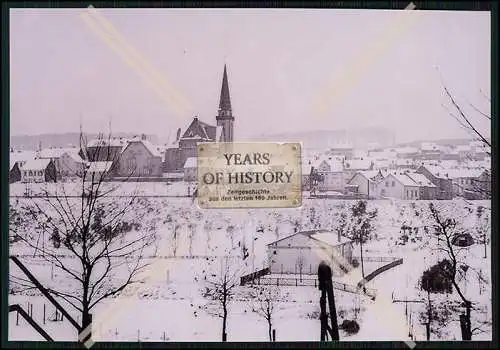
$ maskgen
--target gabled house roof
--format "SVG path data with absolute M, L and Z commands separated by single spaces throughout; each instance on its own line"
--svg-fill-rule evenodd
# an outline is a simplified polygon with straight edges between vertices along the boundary
M 35 152 L 33 151 L 14 151 L 9 153 L 9 160 L 10 170 L 16 163 L 21 162 L 26 162 L 29 160 L 34 160 L 36 156 Z
M 436 187 L 425 175 L 413 172 L 409 172 L 405 174 L 409 177 L 416 183 L 420 186 L 427 187 Z
M 51 159 L 32 159 L 34 160 L 29 160 L 23 165 L 22 170 L 34 170 L 36 171 L 41 170 L 45 170 L 51 161 Z
M 144 146 L 153 157 L 161 157 L 161 154 L 157 147 L 153 145 L 150 141 L 146 140 L 138 139 L 134 139 L 130 141 L 129 140 L 129 144 L 134 143 L 142 143 Z M 125 148 L 124 151 L 126 148 L 125 146 Z

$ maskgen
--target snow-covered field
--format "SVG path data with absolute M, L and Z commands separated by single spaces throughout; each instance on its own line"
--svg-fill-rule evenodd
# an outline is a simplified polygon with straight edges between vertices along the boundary
M 154 228 L 158 237 L 158 251 L 145 257 L 151 264 L 150 269 L 144 272 L 145 281 L 126 288 L 120 295 L 103 300 L 93 309 L 94 324 L 101 325 L 92 332 L 95 341 L 221 341 L 222 319 L 207 313 L 205 306 L 207 302 L 203 295 L 207 265 L 226 255 L 229 248 L 247 246 L 250 254 L 241 273 L 247 273 L 267 267 L 267 244 L 292 234 L 295 228 L 304 229 L 318 228 L 334 230 L 338 225 L 340 214 L 356 201 L 304 199 L 302 208 L 293 209 L 199 210 L 190 198 L 141 198 L 140 230 Z M 430 224 L 422 213 L 429 203 L 425 201 L 369 201 L 369 207 L 378 209 L 373 238 L 363 246 L 365 257 L 402 257 L 405 263 L 379 275 L 366 286 L 377 290 L 376 301 L 362 295 L 335 290 L 335 294 L 339 324 L 345 319 L 356 319 L 360 326 L 359 332 L 351 336 L 341 331 L 341 340 L 425 340 L 425 327 L 419 320 L 418 313 L 424 310 L 425 303 L 408 303 L 410 317 L 405 315 L 405 303 L 393 303 L 393 299 L 427 299 L 417 285 L 423 271 L 443 257 L 438 255 L 435 241 L 420 228 L 419 233 L 410 234 L 406 244 L 401 244 L 401 226 L 422 227 Z M 312 286 L 279 286 L 281 298 L 277 301 L 273 324 L 278 341 L 318 341 L 320 332 L 319 309 L 320 291 Z M 491 320 L 490 247 L 486 247 L 487 258 L 482 257 L 486 248 L 481 244 L 473 244 L 464 254 L 464 260 L 470 267 L 469 275 L 464 280 L 464 291 L 477 308 L 472 311 L 473 328 L 478 321 Z M 77 340 L 77 331 L 66 321 L 50 321 L 56 311 L 48 300 L 32 289 L 23 291 L 14 283 L 17 277 L 24 277 L 17 267 L 10 263 L 11 277 L 9 304 L 19 304 L 26 309 L 29 301 L 33 306 L 33 318 L 56 340 Z M 267 321 L 252 311 L 251 300 L 248 296 L 250 286 L 237 286 L 229 311 L 227 332 L 229 341 L 268 341 Z M 67 275 L 40 257 L 33 257 L 33 250 L 15 241 L 10 248 L 40 281 L 46 287 L 70 290 L 76 287 L 68 280 Z M 41 336 L 20 317 L 16 322 L 17 312 L 10 312 L 9 317 L 9 340 L 42 340 Z M 165 194 L 167 188 L 178 194 L 187 195 L 186 184 L 139 183 L 138 192 L 144 195 Z M 441 339 L 433 335 L 432 340 L 446 340 L 461 339 L 458 314 L 454 314 L 443 328 Z M 489 206 L 490 202 L 486 201 L 470 203 L 460 200 L 437 203 L 444 208 L 462 208 L 466 213 L 466 207 Z M 362 279 L 359 266 L 336 281 L 355 285 Z M 20 211 L 29 202 L 39 199 L 11 198 L 12 209 Z M 465 226 L 475 229 L 475 214 L 452 213 L 462 218 Z M 61 246 L 61 260 L 68 266 L 76 266 L 67 249 Z M 435 304 L 457 299 L 455 294 L 432 296 Z M 491 325 L 483 327 L 486 331 L 473 336 L 474 340 L 491 339 Z M 22 195 L 25 189 L 24 185 L 10 185 L 11 196 Z M 366 262 L 365 275 L 386 263 Z M 486 282 L 479 283 L 472 272 L 480 270 Z M 68 304 L 64 304 L 79 323 L 79 315 Z M 47 237 L 41 237 L 39 244 L 52 244 Z M 131 186 L 123 186 L 120 195 L 132 190 Z M 354 255 L 359 256 L 359 246 L 355 245 Z M 43 314 L 45 304 L 45 324 Z

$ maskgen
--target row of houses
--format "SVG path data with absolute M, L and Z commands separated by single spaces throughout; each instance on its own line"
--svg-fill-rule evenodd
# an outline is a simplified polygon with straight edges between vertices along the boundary
M 395 198 L 407 200 L 442 200 L 451 199 L 457 196 L 473 199 L 489 198 L 491 193 L 491 179 L 489 171 L 481 169 L 446 169 L 421 166 L 416 171 L 404 169 L 391 171 L 383 170 L 377 170 L 357 171 L 354 175 L 346 184 L 342 193 L 360 195 L 369 198 Z
M 10 182 L 56 182 L 81 176 L 85 173 L 99 176 L 103 174 L 115 179 L 131 177 L 142 177 L 161 178 L 163 174 L 163 158 L 160 147 L 152 145 L 146 138 L 145 134 L 131 139 L 100 139 L 92 140 L 82 149 L 74 147 L 70 148 L 54 148 L 35 151 L 10 151 Z

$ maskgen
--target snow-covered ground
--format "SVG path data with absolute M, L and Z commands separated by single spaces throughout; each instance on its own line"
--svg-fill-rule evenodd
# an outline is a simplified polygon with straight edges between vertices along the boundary
M 93 329 L 94 340 L 120 341 L 221 341 L 222 319 L 212 316 L 204 310 L 207 300 L 202 296 L 204 270 L 211 258 L 224 256 L 230 248 L 245 245 L 250 249 L 250 256 L 246 261 L 245 273 L 267 267 L 267 244 L 292 234 L 295 228 L 304 229 L 317 228 L 334 229 L 338 226 L 339 214 L 355 202 L 346 200 L 324 200 L 304 199 L 302 207 L 293 209 L 201 210 L 188 198 L 143 198 L 142 205 L 152 209 L 140 211 L 142 229 L 152 225 L 157 232 L 159 239 L 156 258 L 148 257 L 154 276 L 125 290 L 117 297 L 105 299 L 93 310 L 94 320 L 102 320 L 100 329 Z M 429 204 L 423 200 L 415 202 L 382 200 L 369 202 L 369 207 L 378 209 L 374 236 L 364 247 L 364 257 L 403 257 L 403 265 L 384 272 L 368 283 L 367 287 L 377 289 L 377 297 L 374 301 L 366 296 L 335 290 L 335 295 L 340 324 L 343 319 L 357 319 L 361 329 L 353 336 L 341 331 L 341 340 L 410 340 L 409 332 L 415 340 L 425 340 L 425 328 L 417 319 L 425 304 L 409 304 L 412 321 L 405 314 L 405 303 L 393 303 L 392 299 L 427 298 L 419 291 L 418 281 L 423 271 L 438 260 L 434 241 L 421 230 L 402 245 L 400 227 L 404 224 L 414 227 L 421 227 L 428 224 L 422 214 L 414 215 Z M 279 341 L 319 341 L 319 290 L 313 286 L 280 286 L 281 300 L 276 302 L 277 310 L 272 323 Z M 252 311 L 247 286 L 237 286 L 229 312 L 227 333 L 229 341 L 268 341 L 267 321 Z M 34 290 L 20 292 L 11 279 L 9 304 L 20 304 L 25 310 L 29 301 L 33 306 L 33 318 L 56 340 L 73 340 L 77 339 L 76 330 L 66 321 L 49 321 L 56 310 L 46 299 Z M 11 254 L 17 255 L 44 285 L 70 289 L 74 287 L 64 274 L 39 257 L 32 257 L 33 251 L 16 242 L 11 244 Z M 470 281 L 465 288 L 468 297 L 476 303 L 478 310 L 473 311 L 473 327 L 476 320 L 491 319 L 491 284 L 483 284 L 481 291 L 471 272 Z M 484 246 L 477 243 L 469 249 L 465 259 L 472 268 L 481 270 L 486 280 L 490 280 L 490 246 L 486 248 L 488 258 L 483 258 Z M 9 340 L 42 340 L 40 336 L 20 317 L 16 326 L 16 312 L 9 313 Z M 187 195 L 187 188 L 180 184 L 139 183 L 139 193 L 148 195 L 162 193 L 166 189 L 177 187 L 178 194 Z M 460 339 L 460 327 L 453 319 L 446 327 L 443 340 Z M 362 279 L 359 266 L 336 281 L 355 285 Z M 11 198 L 11 206 L 18 211 L 32 199 Z M 369 273 L 387 262 L 365 262 L 365 275 Z M 458 200 L 439 203 L 450 208 L 471 206 Z M 472 338 L 477 340 L 491 339 L 491 324 L 484 332 Z M 11 195 L 22 195 L 25 185 L 11 186 Z M 11 263 L 11 276 L 22 277 L 16 266 Z M 472 202 L 472 206 L 489 206 L 489 202 Z M 79 320 L 78 314 L 67 305 L 74 318 Z M 435 295 L 433 303 L 438 303 L 443 297 Z M 359 256 L 359 246 L 355 245 L 354 255 Z M 46 310 L 45 325 L 43 321 L 44 304 Z M 51 244 L 47 238 L 41 238 L 45 244 Z M 61 247 L 61 255 L 69 255 Z M 62 257 L 70 266 L 69 257 Z M 446 298 L 457 299 L 455 294 Z M 182 259 L 191 255 L 194 259 Z

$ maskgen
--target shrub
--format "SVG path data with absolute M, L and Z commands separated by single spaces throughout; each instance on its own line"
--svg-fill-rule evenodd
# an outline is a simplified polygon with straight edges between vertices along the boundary
M 350 335 L 352 335 L 358 333 L 360 328 L 359 324 L 354 320 L 344 320 L 339 327 L 339 328 L 343 330 Z
M 425 270 L 421 278 L 421 288 L 425 291 L 432 293 L 452 293 L 452 265 L 450 261 L 446 259 L 439 261 L 436 265 L 431 266 L 429 269 Z

